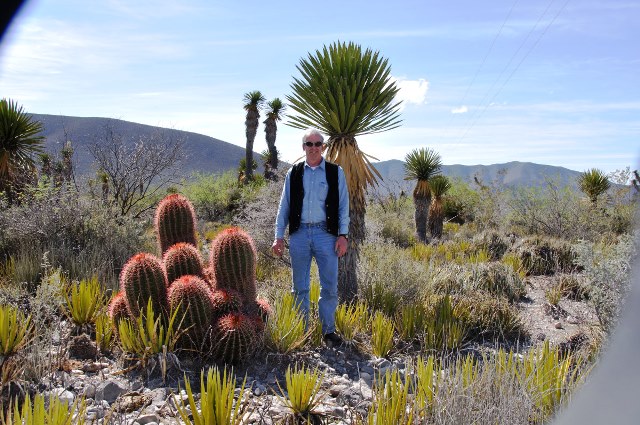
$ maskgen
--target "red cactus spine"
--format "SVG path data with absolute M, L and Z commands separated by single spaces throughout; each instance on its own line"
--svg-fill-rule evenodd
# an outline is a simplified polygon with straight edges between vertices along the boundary
M 158 258 L 151 254 L 145 253 L 140 253 L 133 256 L 125 265 L 120 276 L 120 290 L 124 295 L 129 313 L 132 318 L 138 317 L 142 311 L 145 311 L 149 299 L 151 299 L 154 313 L 166 318 L 168 304 L 167 295 L 167 278 L 162 264 Z
M 172 312 L 177 309 L 176 321 L 180 324 L 180 328 L 186 330 L 182 335 L 179 344 L 184 348 L 188 348 L 201 349 L 205 342 L 215 315 L 215 309 L 210 289 L 204 280 L 196 276 L 187 275 L 181 277 L 171 285 L 169 295 L 169 301 Z
M 108 311 L 108 315 L 115 329 L 117 330 L 118 322 L 123 319 L 131 319 L 128 311 L 127 306 L 126 300 L 124 296 L 124 292 L 119 292 L 111 301 L 109 305 Z
M 246 232 L 234 226 L 223 231 L 212 241 L 210 253 L 210 266 L 214 273 L 216 288 L 229 288 L 238 291 L 246 304 L 256 300 L 256 259 L 257 255 L 255 246 L 250 236 Z
M 179 242 L 186 242 L 191 244 L 197 246 L 195 225 L 196 223 L 195 213 L 192 205 L 187 198 L 179 194 L 171 194 L 164 198 L 159 204 L 156 210 L 155 219 L 155 228 L 161 252 L 163 254 L 173 245 Z
M 167 279 L 170 284 L 180 277 L 187 275 L 193 275 L 204 279 L 204 267 L 202 258 L 198 250 L 194 245 L 185 242 L 181 242 L 171 246 L 164 254 L 163 259 L 164 266 L 167 274 Z
M 212 341 L 213 341 L 212 354 L 215 359 L 230 364 L 238 364 L 251 353 L 252 353 L 258 341 L 253 320 L 248 316 L 242 313 L 230 313 L 218 319 L 214 326 Z

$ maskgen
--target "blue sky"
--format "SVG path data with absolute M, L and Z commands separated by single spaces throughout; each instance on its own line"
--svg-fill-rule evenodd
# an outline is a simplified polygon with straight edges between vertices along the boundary
M 15 99 L 32 113 L 107 117 L 201 133 L 241 146 L 245 145 L 243 93 L 259 89 L 267 99 L 286 98 L 300 58 L 337 40 L 352 41 L 377 51 L 388 60 L 404 101 L 401 128 L 357 139 L 361 150 L 381 160 L 401 159 L 414 148 L 429 147 L 440 153 L 444 163 L 469 165 L 524 161 L 567 167 L 579 171 L 596 166 L 607 172 L 627 166 L 638 168 L 640 124 L 640 2 L 629 0 L 497 0 L 481 2 L 468 0 L 377 1 L 328 0 L 321 2 L 286 1 L 276 2 L 197 0 L 109 0 L 90 2 L 83 0 L 29 0 L 13 22 L 0 45 L 0 96 Z M 301 155 L 300 131 L 280 123 L 277 144 L 283 159 L 290 162 Z M 261 124 L 254 150 L 267 149 Z

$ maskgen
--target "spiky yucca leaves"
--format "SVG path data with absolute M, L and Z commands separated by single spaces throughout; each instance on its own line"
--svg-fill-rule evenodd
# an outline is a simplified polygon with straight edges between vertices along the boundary
M 282 297 L 275 305 L 275 312 L 269 317 L 266 328 L 267 336 L 267 340 L 270 345 L 276 352 L 285 354 L 295 350 L 304 344 L 306 340 L 305 325 L 305 318 L 295 300 L 294 296 L 291 292 L 287 292 Z
M 164 268 L 160 260 L 152 254 L 144 253 L 140 253 L 135 255 L 126 263 L 121 272 L 120 279 L 120 291 L 124 293 L 129 314 L 133 318 L 138 317 L 147 304 L 150 299 L 153 305 L 153 310 L 157 315 L 166 316 L 168 309 L 168 305 L 167 290 L 168 286 L 167 279 Z
M 106 303 L 105 296 L 101 285 L 96 276 L 88 280 L 84 279 L 77 284 L 72 284 L 67 290 L 63 292 L 65 299 L 67 314 L 77 326 L 82 326 L 88 324 L 94 323 L 97 316 L 103 309 Z
M 322 399 L 320 392 L 321 385 L 324 380 L 324 374 L 317 369 L 312 370 L 296 364 L 293 369 L 289 366 L 285 374 L 285 379 L 286 391 L 278 384 L 281 395 L 279 397 L 283 404 L 289 408 L 297 421 L 294 423 L 315 423 L 314 419 L 319 417 L 314 415 L 314 410 L 320 403 Z
M 218 319 L 215 324 L 212 333 L 212 354 L 215 359 L 230 364 L 238 364 L 252 353 L 257 344 L 258 340 L 253 319 L 245 314 L 244 313 L 230 313 Z
M 195 226 L 196 220 L 194 209 L 191 203 L 187 198 L 180 194 L 172 194 L 165 197 L 159 204 L 156 210 L 154 225 L 161 253 L 163 254 L 173 245 L 179 242 L 185 242 L 197 246 L 196 230 Z
M 413 193 L 415 209 L 414 215 L 417 239 L 421 242 L 426 243 L 426 238 L 427 225 L 432 197 L 430 183 L 431 179 L 440 172 L 442 164 L 441 158 L 439 154 L 433 150 L 428 148 L 420 148 L 412 151 L 405 156 L 405 180 L 417 180 Z
M 291 115 L 287 125 L 301 129 L 315 127 L 328 135 L 326 159 L 341 166 L 345 173 L 349 195 L 350 219 L 350 243 L 346 256 L 340 263 L 338 288 L 341 301 L 350 303 L 357 295 L 357 260 L 360 246 L 365 236 L 366 191 L 369 186 L 376 185 L 381 176 L 358 146 L 356 136 L 390 130 L 399 126 L 400 103 L 395 97 L 400 89 L 392 79 L 388 61 L 370 49 L 363 50 L 358 44 L 336 42 L 302 59 L 297 67 L 301 74 L 301 78 L 294 78 L 292 86 L 293 94 L 286 98 L 297 115 Z
M 373 354 L 378 357 L 384 357 L 388 355 L 393 347 L 393 343 L 394 329 L 393 322 L 380 312 L 376 312 L 373 317 L 371 324 L 371 345 Z
M 103 313 L 97 316 L 95 322 L 96 344 L 102 353 L 110 352 L 113 342 L 114 332 L 114 328 L 112 325 L 111 320 L 109 316 Z
M 436 238 L 440 238 L 442 235 L 444 216 L 443 197 L 452 186 L 448 178 L 441 175 L 433 177 L 429 183 L 431 190 L 432 201 L 429 210 L 427 225 L 432 237 Z
M 30 339 L 30 335 L 33 328 L 31 324 L 31 316 L 26 317 L 14 307 L 7 305 L 2 305 L 0 308 L 0 356 L 7 357 L 15 353 L 27 344 Z
M 112 323 L 116 330 L 118 329 L 118 322 L 123 319 L 130 319 L 132 318 L 129 313 L 125 296 L 124 292 L 120 291 L 119 293 L 114 296 L 109 305 L 108 311 L 108 315 Z
M 600 169 L 592 168 L 582 173 L 578 178 L 578 183 L 581 191 L 588 197 L 592 204 L 596 204 L 599 196 L 609 190 L 611 184 L 606 175 Z
M 236 380 L 232 371 L 228 375 L 226 367 L 222 375 L 217 367 L 208 369 L 206 383 L 204 376 L 204 369 L 201 373 L 200 388 L 200 405 L 198 409 L 189 379 L 185 376 L 185 390 L 187 394 L 187 402 L 183 401 L 177 404 L 177 409 L 184 423 L 196 425 L 237 425 L 243 423 L 243 415 L 246 405 L 243 403 L 246 383 L 246 377 L 241 386 L 236 399 L 235 395 Z
M 179 344 L 181 348 L 200 349 L 205 341 L 216 314 L 211 292 L 206 282 L 196 276 L 187 275 L 181 277 L 171 285 L 169 293 L 169 304 L 172 311 L 177 311 L 177 316 L 180 327 L 184 332 L 180 335 Z
M 12 188 L 17 182 L 24 171 L 34 170 L 34 156 L 43 152 L 45 137 L 37 135 L 43 130 L 43 125 L 39 122 L 34 120 L 32 116 L 23 111 L 23 107 L 18 105 L 15 101 L 3 98 L 0 102 L 0 191 L 7 191 L 10 196 L 13 192 Z
M 204 279 L 204 267 L 202 258 L 197 248 L 192 244 L 184 242 L 180 242 L 173 245 L 164 253 L 163 262 L 167 276 L 167 280 L 170 284 L 180 277 L 187 275 L 193 275 Z
M 212 241 L 210 252 L 210 266 L 214 275 L 216 289 L 228 288 L 238 291 L 241 295 L 244 303 L 248 304 L 256 300 L 256 262 L 257 254 L 254 242 L 250 236 L 240 228 L 233 227 L 224 230 Z
M 369 411 L 367 422 L 370 425 L 388 424 L 401 425 L 408 425 L 413 424 L 414 410 L 414 405 L 410 402 L 409 395 L 410 384 L 404 382 L 398 370 L 390 371 L 388 368 L 385 375 L 378 377 L 375 388 L 374 396 L 374 400 Z
M 86 409 L 86 405 L 84 399 L 76 398 L 74 402 L 70 405 L 66 402 L 61 401 L 58 397 L 49 397 L 46 404 L 44 394 L 36 394 L 32 402 L 30 395 L 27 393 L 25 400 L 20 409 L 17 400 L 13 402 L 5 414 L 0 412 L 1 421 L 3 425 L 19 424 L 24 425 L 82 425 L 86 423 L 85 415 Z

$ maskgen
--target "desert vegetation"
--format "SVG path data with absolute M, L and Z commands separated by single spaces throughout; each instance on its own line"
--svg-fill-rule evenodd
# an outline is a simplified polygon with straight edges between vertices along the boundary
M 29 417 L 57 418 L 63 423 L 130 423 L 146 414 L 162 423 L 546 423 L 569 402 L 572 394 L 587 379 L 614 328 L 629 285 L 629 265 L 635 254 L 630 188 L 584 193 L 550 183 L 541 189 L 509 189 L 456 182 L 437 196 L 444 222 L 439 237 L 425 243 L 416 238 L 414 201 L 403 194 L 370 197 L 366 220 L 366 236 L 360 248 L 357 300 L 339 305 L 336 323 L 346 345 L 338 350 L 324 347 L 316 317 L 319 284 L 312 281 L 312 313 L 306 326 L 291 297 L 287 259 L 275 259 L 269 253 L 276 207 L 272 202 L 282 183 L 259 179 L 247 186 L 230 175 L 201 175 L 169 188 L 175 194 L 147 199 L 156 214 L 123 214 L 119 206 L 83 187 L 41 178 L 15 192 L 11 203 L 4 197 L 0 210 L 0 351 L 2 423 L 21 423 Z M 88 387 L 116 379 L 127 382 L 127 390 L 105 405 Z M 125 397 L 144 396 L 160 388 L 164 390 L 163 408 L 151 404 L 123 407 Z

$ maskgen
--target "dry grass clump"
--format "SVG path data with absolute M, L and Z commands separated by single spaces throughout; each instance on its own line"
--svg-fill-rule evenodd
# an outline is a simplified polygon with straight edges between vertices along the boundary
M 466 307 L 470 313 L 465 317 L 468 329 L 468 339 L 478 341 L 509 342 L 527 340 L 529 336 L 519 315 L 518 309 L 504 298 L 492 296 L 483 292 L 478 291 L 467 294 L 466 296 L 458 297 L 457 302 Z
M 575 261 L 577 257 L 569 241 L 547 237 L 533 236 L 524 238 L 515 244 L 511 249 L 514 253 L 520 257 L 522 265 L 526 274 L 535 276 L 542 275 L 552 275 L 559 272 L 571 272 L 576 270 Z
M 524 284 L 520 275 L 514 271 L 512 267 L 499 262 L 471 264 L 464 266 L 453 264 L 444 265 L 435 269 L 431 281 L 431 287 L 434 292 L 441 294 L 456 294 L 461 295 L 471 291 L 483 291 L 495 296 L 507 298 L 511 302 L 517 301 L 526 293 Z
M 485 230 L 474 236 L 472 240 L 473 245 L 477 247 L 477 249 L 483 249 L 487 251 L 491 260 L 500 260 L 506 252 L 510 245 L 509 240 L 498 232 L 494 230 Z

